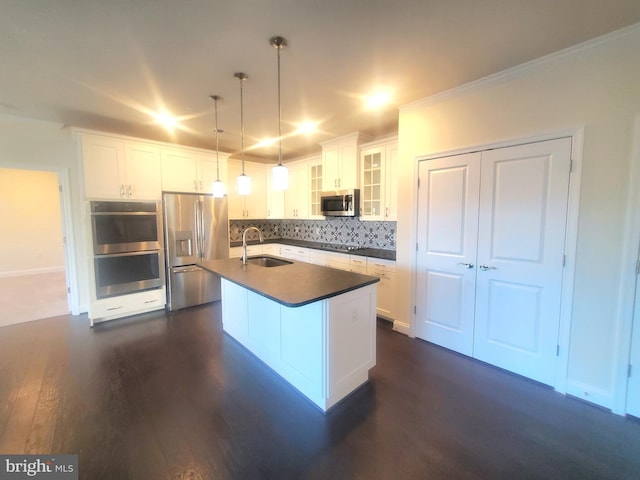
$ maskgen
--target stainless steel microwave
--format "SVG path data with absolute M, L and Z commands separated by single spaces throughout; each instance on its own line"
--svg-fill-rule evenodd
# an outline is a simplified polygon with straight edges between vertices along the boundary
M 360 193 L 359 189 L 354 189 L 350 190 L 345 190 L 322 192 L 320 200 L 321 213 L 325 216 L 335 216 L 350 217 L 359 216 L 360 212 Z

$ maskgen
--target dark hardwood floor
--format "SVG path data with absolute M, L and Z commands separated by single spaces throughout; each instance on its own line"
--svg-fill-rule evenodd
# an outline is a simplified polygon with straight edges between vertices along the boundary
M 220 311 L 218 303 L 169 314 L 153 313 L 130 320 L 113 321 L 90 329 L 86 318 L 67 316 L 0 328 L 0 453 L 78 453 L 80 479 L 480 479 L 571 479 L 640 478 L 640 421 L 615 415 L 526 380 L 440 348 L 393 332 L 384 321 L 378 327 L 378 363 L 371 373 L 372 381 L 325 415 L 221 331 Z

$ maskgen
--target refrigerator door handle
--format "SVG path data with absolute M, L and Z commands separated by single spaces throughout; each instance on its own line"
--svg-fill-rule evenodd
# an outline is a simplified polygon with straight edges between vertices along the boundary
M 195 243 L 195 255 L 198 260 L 202 259 L 201 258 L 201 250 L 200 252 L 201 247 L 200 242 L 199 206 L 199 202 L 197 199 L 194 203 L 194 222 L 195 228 L 194 226 L 195 233 L 194 231 Z
M 177 274 L 182 273 L 186 273 L 202 271 L 203 270 L 199 267 L 194 265 L 188 265 L 190 266 L 172 267 L 171 269 L 171 273 Z
M 200 256 L 199 257 L 200 261 L 204 261 L 204 250 L 205 244 L 204 231 L 205 233 L 204 226 L 204 203 L 202 199 L 198 199 L 197 204 L 198 204 L 199 222 L 199 241 L 198 239 L 199 247 L 199 252 Z

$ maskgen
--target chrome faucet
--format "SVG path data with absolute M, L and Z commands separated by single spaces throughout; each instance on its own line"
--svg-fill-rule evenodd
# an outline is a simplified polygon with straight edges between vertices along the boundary
M 264 242 L 263 237 L 261 230 L 254 226 L 251 226 L 244 230 L 242 238 L 242 246 L 243 250 L 242 257 L 242 264 L 245 265 L 247 264 L 247 250 L 246 235 L 249 230 L 256 230 L 258 233 L 260 242 Z

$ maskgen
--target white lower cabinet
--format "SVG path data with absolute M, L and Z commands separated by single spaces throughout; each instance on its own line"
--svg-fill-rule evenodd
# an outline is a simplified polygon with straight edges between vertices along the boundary
M 324 412 L 368 380 L 368 372 L 376 363 L 375 285 L 369 285 L 337 296 L 298 307 L 287 307 L 238 285 L 222 279 L 222 314 L 224 331 L 234 338 L 309 399 Z
M 287 245 L 280 245 L 280 256 L 286 258 L 307 263 L 309 263 L 310 256 L 308 248 L 291 246 Z
M 367 274 L 367 261 L 368 261 L 367 257 L 357 256 L 352 255 L 350 258 L 350 271 L 357 273 L 363 274 Z
M 378 285 L 377 307 L 377 315 L 393 321 L 396 316 L 396 280 L 395 261 L 378 259 L 377 258 L 367 257 L 367 274 L 373 276 L 380 278 Z
M 89 317 L 91 321 L 91 325 L 98 322 L 151 311 L 164 308 L 166 301 L 165 287 L 141 292 L 91 301 L 89 312 Z
M 263 254 L 263 244 L 258 244 L 254 245 L 247 245 L 247 256 L 254 256 Z M 236 247 L 229 247 L 229 258 L 242 258 L 243 248 L 241 245 Z
M 280 252 L 281 246 L 280 244 L 274 243 L 265 243 L 267 244 L 263 244 L 262 253 L 266 255 L 281 256 Z

